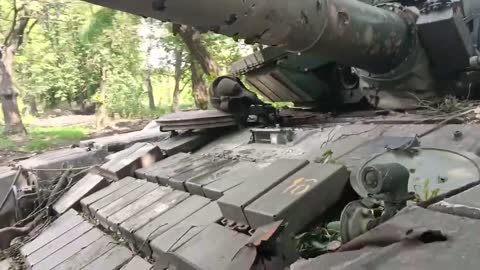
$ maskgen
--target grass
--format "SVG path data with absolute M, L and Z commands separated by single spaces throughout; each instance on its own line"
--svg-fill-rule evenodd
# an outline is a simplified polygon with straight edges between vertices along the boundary
M 14 137 L 8 137 L 2 134 L 0 136 L 0 150 L 11 150 L 29 152 L 36 152 L 60 146 L 68 145 L 79 141 L 87 137 L 91 131 L 87 128 L 83 127 L 32 127 L 28 129 L 28 139 L 18 139 Z

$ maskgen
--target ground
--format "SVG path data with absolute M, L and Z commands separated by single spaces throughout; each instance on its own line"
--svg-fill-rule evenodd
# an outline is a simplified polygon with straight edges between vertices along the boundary
M 77 144 L 81 140 L 96 137 L 107 136 L 116 133 L 123 133 L 132 131 L 141 130 L 151 119 L 123 119 L 112 121 L 110 125 L 104 128 L 96 130 L 95 125 L 95 115 L 64 115 L 52 117 L 34 119 L 27 126 L 28 134 L 27 138 L 15 136 L 8 137 L 2 134 L 2 126 L 0 126 L 0 166 L 5 165 L 15 159 L 20 159 L 28 157 L 36 153 L 58 148 L 66 147 Z

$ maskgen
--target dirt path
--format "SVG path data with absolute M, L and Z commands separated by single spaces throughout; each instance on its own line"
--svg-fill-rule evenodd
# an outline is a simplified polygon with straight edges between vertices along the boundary
M 82 126 L 91 129 L 93 132 L 87 136 L 84 140 L 88 139 L 101 137 L 141 130 L 153 119 L 120 119 L 112 121 L 110 125 L 100 130 L 95 130 L 95 115 L 64 115 L 53 117 L 39 118 L 32 122 L 28 127 L 75 127 Z M 24 159 L 36 154 L 6 149 L 0 149 L 0 166 L 4 166 L 9 164 L 18 159 Z M 55 148 L 60 148 L 69 147 L 74 144 L 78 144 L 78 141 L 71 141 L 61 145 L 59 145 Z M 21 145 L 21 141 L 17 144 Z

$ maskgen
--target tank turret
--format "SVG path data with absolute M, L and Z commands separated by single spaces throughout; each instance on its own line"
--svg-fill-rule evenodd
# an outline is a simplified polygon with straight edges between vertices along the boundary
M 460 95 L 468 92 L 469 98 L 473 96 L 477 82 L 472 74 L 480 66 L 477 55 L 478 51 L 480 22 L 479 18 L 480 2 L 473 0 L 428 0 L 424 1 L 402 0 L 397 1 L 381 0 L 274 0 L 205 0 L 193 2 L 189 0 L 144 0 L 140 1 L 86 0 L 90 2 L 139 15 L 191 26 L 201 31 L 211 31 L 238 39 L 244 39 L 246 43 L 258 43 L 271 46 L 286 52 L 321 59 L 322 63 L 330 61 L 345 67 L 352 67 L 354 72 L 359 78 L 359 87 L 361 92 L 372 104 L 386 108 L 405 108 L 414 107 L 419 99 L 432 99 L 448 94 Z M 325 95 L 310 95 L 324 98 Z

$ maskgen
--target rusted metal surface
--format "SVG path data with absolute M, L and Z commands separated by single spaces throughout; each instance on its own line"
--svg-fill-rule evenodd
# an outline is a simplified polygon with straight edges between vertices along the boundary
M 263 261 L 262 259 L 266 259 L 273 261 L 271 256 L 274 252 L 271 247 L 272 246 L 268 247 L 269 243 L 271 245 L 276 239 L 281 230 L 281 226 L 284 220 L 281 220 L 259 227 L 248 240 L 246 244 L 242 247 L 239 250 L 232 259 L 228 269 L 233 270 L 247 270 L 254 269 L 255 264 L 262 265 Z M 265 253 L 271 252 L 272 254 L 262 254 L 262 252 Z M 276 269 L 274 268 L 267 268 L 265 265 L 265 269 Z M 262 257 L 264 256 L 269 258 Z

